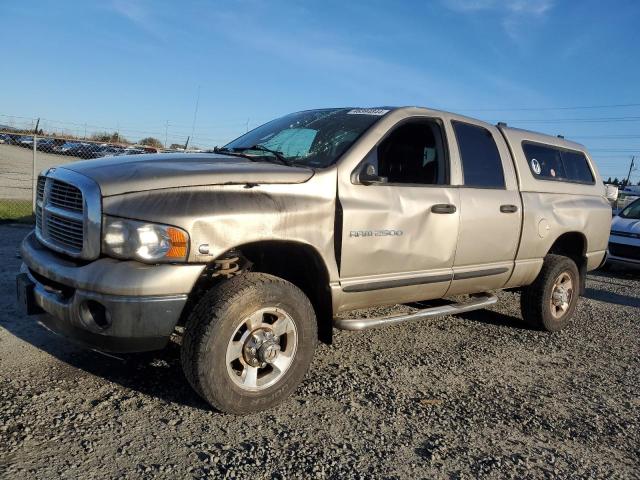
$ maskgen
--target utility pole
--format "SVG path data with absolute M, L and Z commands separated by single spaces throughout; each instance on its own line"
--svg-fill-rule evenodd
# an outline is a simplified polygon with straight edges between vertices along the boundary
M 632 156 L 630 165 L 628 175 L 625 182 L 625 188 L 629 185 L 630 177 L 634 166 L 635 156 Z
M 193 138 L 194 134 L 197 116 L 199 103 L 200 95 L 200 86 L 198 86 L 197 90 L 197 94 L 194 112 L 192 127 L 190 138 Z M 187 142 L 188 144 L 188 139 Z

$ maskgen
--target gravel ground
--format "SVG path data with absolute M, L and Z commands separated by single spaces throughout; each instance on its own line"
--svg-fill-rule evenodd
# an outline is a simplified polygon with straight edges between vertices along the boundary
M 177 344 L 159 353 L 119 359 L 80 349 L 48 333 L 15 310 L 13 278 L 19 266 L 16 248 L 26 229 L 0 225 L 0 257 L 5 265 L 0 276 L 0 478 L 324 478 L 640 478 L 640 300 L 638 276 L 622 271 L 589 275 L 587 297 L 581 300 L 572 328 L 560 334 L 544 334 L 522 326 L 516 294 L 500 293 L 500 301 L 493 309 L 367 332 L 336 332 L 333 346 L 319 345 L 310 373 L 294 395 L 277 408 L 257 415 L 237 417 L 215 413 L 189 389 L 181 370 Z M 400 306 L 368 312 L 372 314 L 408 308 Z

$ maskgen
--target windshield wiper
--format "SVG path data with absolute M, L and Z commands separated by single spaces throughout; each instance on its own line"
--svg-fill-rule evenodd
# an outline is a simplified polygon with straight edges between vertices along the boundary
M 293 162 L 287 159 L 281 152 L 274 150 L 268 148 L 261 144 L 257 144 L 250 147 L 242 148 L 241 151 L 254 150 L 270 153 L 277 159 L 278 163 L 288 166 L 294 166 Z
M 214 147 L 214 153 L 219 153 L 234 156 L 245 158 L 250 160 L 254 162 L 259 161 L 255 157 L 242 152 L 246 149 L 241 149 L 241 151 L 235 151 L 235 149 L 230 149 L 223 147 Z

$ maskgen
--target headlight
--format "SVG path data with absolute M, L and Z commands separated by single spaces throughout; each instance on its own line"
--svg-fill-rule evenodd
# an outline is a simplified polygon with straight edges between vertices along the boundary
M 103 227 L 102 250 L 104 254 L 119 258 L 134 259 L 146 262 L 173 262 L 186 260 L 188 249 L 188 234 L 177 227 L 105 216 L 103 220 Z

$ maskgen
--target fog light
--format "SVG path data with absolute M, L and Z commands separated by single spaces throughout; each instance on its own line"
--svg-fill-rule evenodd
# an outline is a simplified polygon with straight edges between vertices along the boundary
M 90 320 L 97 326 L 101 329 L 107 329 L 111 324 L 111 318 L 108 311 L 103 305 L 96 301 L 92 300 L 88 300 L 85 304 L 85 308 L 87 320 Z

